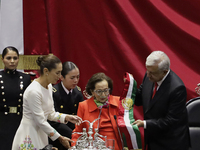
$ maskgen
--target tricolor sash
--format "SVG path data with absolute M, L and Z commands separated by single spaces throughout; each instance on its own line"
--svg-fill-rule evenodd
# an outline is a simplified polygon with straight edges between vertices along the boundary
M 137 83 L 134 79 L 130 74 L 126 72 L 124 76 L 124 88 L 120 97 L 119 113 L 117 119 L 119 128 L 122 134 L 124 145 L 124 147 L 128 147 L 128 149 L 141 150 L 142 150 L 141 136 L 137 125 L 133 125 L 131 124 L 135 121 L 133 113 L 133 107 L 135 100 L 136 93 L 137 87 Z

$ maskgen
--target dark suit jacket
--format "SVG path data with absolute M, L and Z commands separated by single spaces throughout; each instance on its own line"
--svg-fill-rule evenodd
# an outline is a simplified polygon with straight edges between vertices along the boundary
M 144 119 L 146 122 L 146 129 L 144 130 L 145 134 L 145 146 L 147 143 L 150 150 L 188 150 L 189 146 L 189 138 L 188 117 L 186 107 L 185 105 L 186 101 L 186 89 L 181 79 L 171 70 L 170 72 L 159 88 L 155 95 L 153 99 L 151 99 L 154 84 L 150 81 L 146 75 L 145 76 L 141 85 L 137 92 L 135 104 L 138 105 L 143 105 Z
M 83 96 L 80 90 L 81 89 L 76 87 L 73 89 L 73 93 L 72 91 L 71 96 L 67 95 L 60 82 L 59 84 L 54 85 L 53 99 L 54 101 L 55 110 L 58 112 L 68 114 L 76 115 L 79 103 L 80 102 L 84 100 Z M 49 122 L 53 128 L 54 127 L 60 134 L 69 138 L 71 138 L 71 136 L 72 132 L 75 127 L 75 125 L 69 122 L 67 124 L 63 124 L 49 121 Z M 57 139 L 55 142 L 51 141 L 48 141 L 60 150 L 63 150 L 64 148 Z

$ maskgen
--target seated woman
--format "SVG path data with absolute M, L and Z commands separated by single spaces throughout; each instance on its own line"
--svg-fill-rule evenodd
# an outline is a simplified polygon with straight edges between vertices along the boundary
M 113 88 L 113 83 L 111 79 L 103 73 L 95 73 L 89 80 L 86 86 L 86 93 L 92 97 L 90 98 L 85 101 L 79 103 L 79 105 L 77 114 L 83 121 L 81 125 L 76 125 L 75 129 L 73 132 L 72 136 L 72 140 L 75 141 L 71 146 L 75 146 L 77 138 L 78 139 L 80 135 L 81 134 L 76 134 L 77 131 L 79 133 L 83 131 L 83 128 L 86 128 L 88 133 L 89 125 L 93 124 L 93 133 L 95 133 L 95 129 L 98 129 L 98 134 L 100 135 L 107 136 L 107 139 L 114 139 L 115 141 L 115 150 L 119 150 L 122 149 L 122 145 L 118 131 L 116 122 L 114 116 L 118 114 L 119 98 L 119 97 L 111 95 Z M 94 134 L 92 135 L 94 139 Z M 95 121 L 93 120 L 98 119 Z M 90 123 L 87 122 L 89 121 Z

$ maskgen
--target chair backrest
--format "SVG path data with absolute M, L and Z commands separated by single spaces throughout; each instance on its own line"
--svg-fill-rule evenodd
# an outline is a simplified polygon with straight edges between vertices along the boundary
M 200 141 L 199 143 L 200 137 L 200 97 L 195 97 L 197 98 L 194 98 L 190 100 L 186 103 L 186 106 L 188 113 L 189 128 L 190 134 L 191 146 L 190 150 L 199 150 L 200 148 Z
M 190 100 L 186 103 L 186 107 L 188 112 L 189 126 L 198 127 L 200 127 L 200 97 L 195 97 L 197 98 L 194 98 Z

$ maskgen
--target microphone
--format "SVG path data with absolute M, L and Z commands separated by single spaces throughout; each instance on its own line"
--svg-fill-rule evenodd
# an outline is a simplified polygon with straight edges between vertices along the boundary
M 119 127 L 117 121 L 117 117 L 118 116 L 114 115 L 115 123 L 116 121 L 118 131 L 122 145 L 122 150 L 124 149 L 124 145 L 123 141 Z

